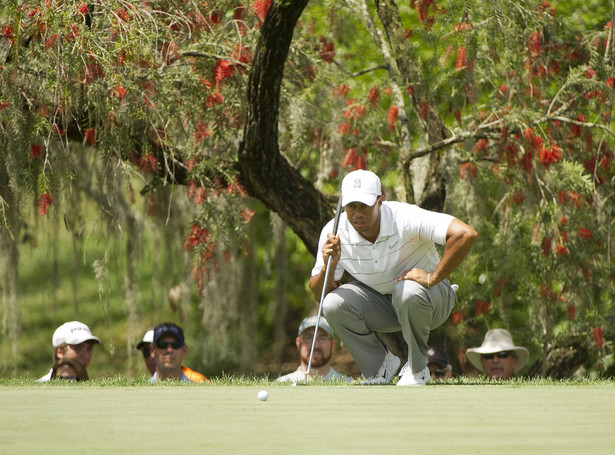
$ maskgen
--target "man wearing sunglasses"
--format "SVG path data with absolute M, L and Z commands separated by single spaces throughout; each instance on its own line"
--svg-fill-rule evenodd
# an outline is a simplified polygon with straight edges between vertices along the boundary
M 529 355 L 529 351 L 524 347 L 514 345 L 510 332 L 504 329 L 491 329 L 486 334 L 483 342 L 481 346 L 476 348 L 471 348 L 466 351 L 466 356 L 470 363 L 481 372 L 487 375 L 488 378 L 498 380 L 508 380 L 512 378 L 514 373 L 522 369 L 528 361 Z
M 450 379 L 452 376 L 452 366 L 449 362 L 447 353 L 443 349 L 438 346 L 433 345 L 428 348 L 427 353 L 427 358 L 428 366 L 432 380 L 443 381 Z
M 202 382 L 207 379 L 199 373 L 191 371 L 203 379 L 199 380 L 197 376 L 192 378 L 187 375 L 182 366 L 182 363 L 187 354 L 188 350 L 185 340 L 183 330 L 174 323 L 166 322 L 155 326 L 153 336 L 153 347 L 156 369 L 149 382 L 153 382 L 159 380 L 176 380 L 186 382 Z

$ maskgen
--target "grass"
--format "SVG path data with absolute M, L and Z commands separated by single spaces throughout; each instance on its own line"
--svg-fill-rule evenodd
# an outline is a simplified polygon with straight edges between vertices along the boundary
M 606 380 L 586 381 L 519 380 L 497 383 L 465 378 L 446 383 L 413 388 L 332 385 L 319 381 L 302 388 L 273 383 L 261 378 L 235 377 L 216 378 L 209 384 L 147 383 L 145 379 L 117 377 L 83 383 L 55 383 L 37 384 L 29 379 L 0 379 L 0 400 L 3 410 L 0 416 L 0 453 L 22 454 L 119 453 L 145 454 L 168 453 L 239 453 L 256 454 L 321 453 L 330 454 L 382 452 L 387 453 L 447 453 L 550 454 L 609 453 L 615 442 L 615 412 L 615 382 Z M 262 388 L 269 391 L 269 400 L 262 402 L 255 396 Z

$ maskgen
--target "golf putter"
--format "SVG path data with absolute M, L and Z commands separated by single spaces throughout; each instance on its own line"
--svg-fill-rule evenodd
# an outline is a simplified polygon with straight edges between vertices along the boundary
M 329 256 L 326 266 L 324 282 L 319 304 L 316 323 L 314 331 L 314 338 L 312 342 L 308 364 L 304 379 L 304 385 L 307 385 L 307 379 L 311 369 L 312 359 L 314 351 L 315 342 L 318 332 L 324 298 L 326 294 L 326 286 L 330 272 L 331 256 Z M 338 200 L 335 217 L 333 232 L 334 235 L 337 234 L 340 216 L 342 211 L 342 199 L 341 196 Z

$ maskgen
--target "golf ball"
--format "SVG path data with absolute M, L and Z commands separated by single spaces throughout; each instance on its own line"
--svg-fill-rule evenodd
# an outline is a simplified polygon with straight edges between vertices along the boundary
M 259 391 L 257 395 L 258 399 L 262 401 L 266 401 L 268 399 L 269 395 L 267 391 L 263 390 L 261 391 Z

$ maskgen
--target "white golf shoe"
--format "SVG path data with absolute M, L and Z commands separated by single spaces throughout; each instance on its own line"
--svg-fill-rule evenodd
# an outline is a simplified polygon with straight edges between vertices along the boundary
M 380 368 L 376 374 L 364 380 L 361 384 L 364 385 L 384 385 L 389 384 L 392 378 L 397 372 L 401 363 L 401 360 L 390 352 L 388 350 L 383 362 Z
M 399 386 L 422 386 L 427 384 L 431 378 L 430 371 L 427 365 L 420 373 L 413 374 L 407 362 L 402 369 L 400 373 L 400 378 L 396 385 Z

